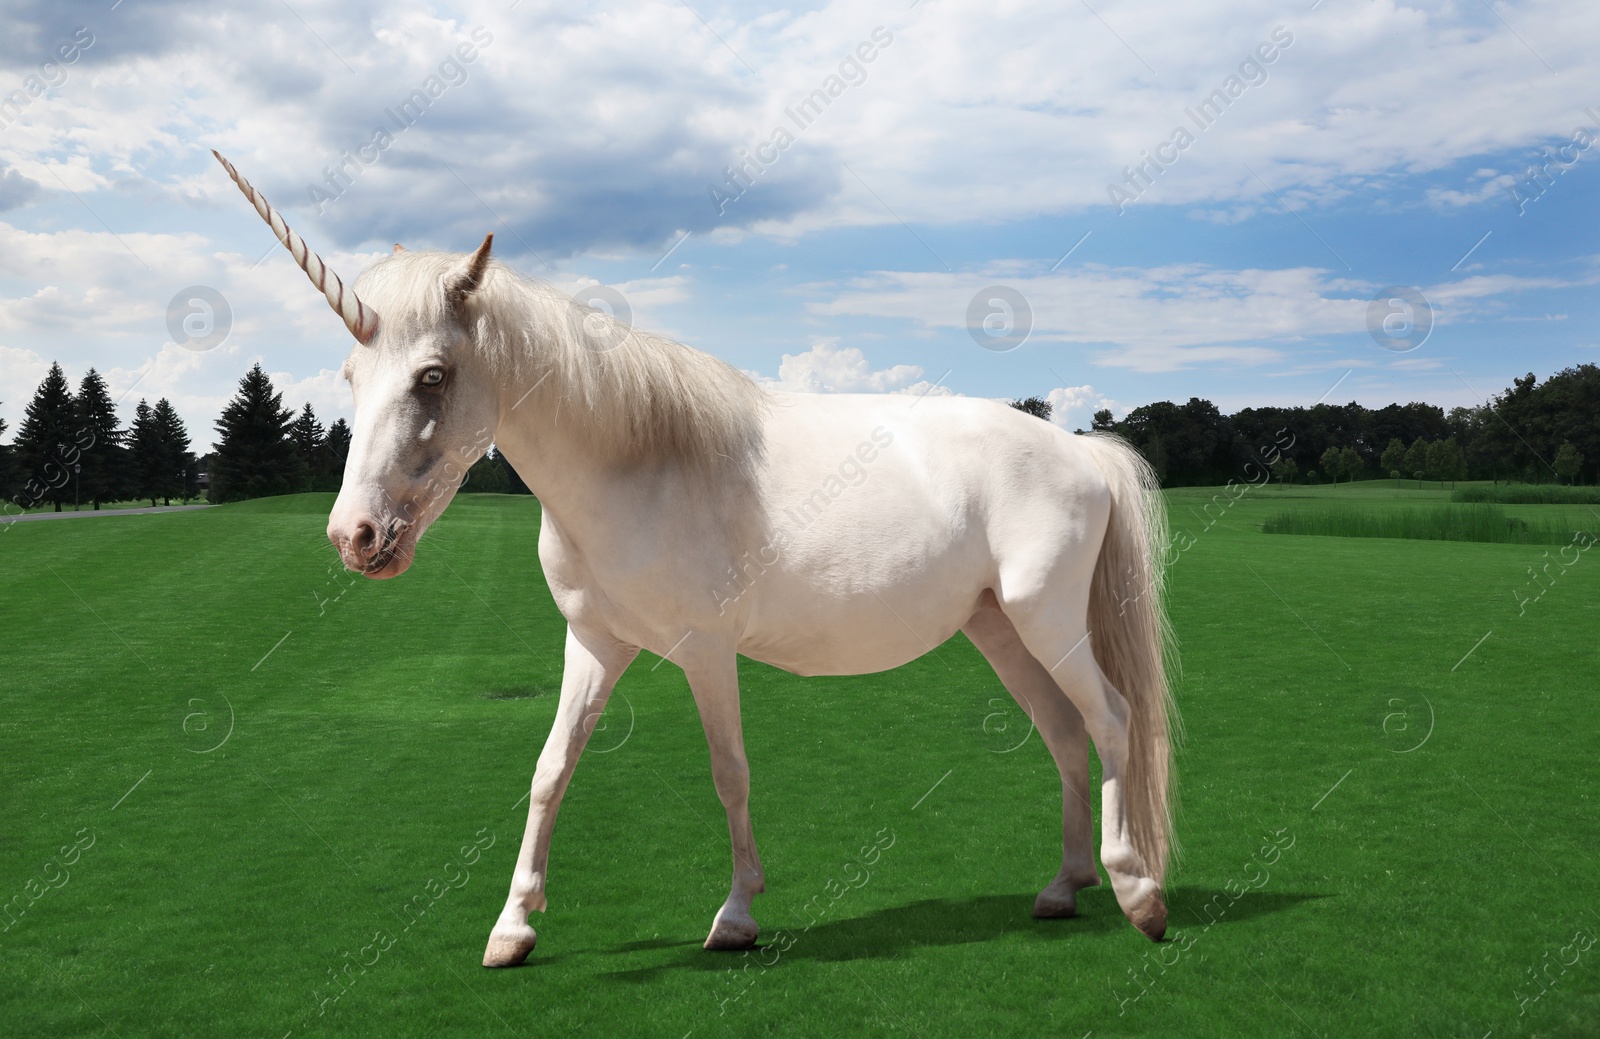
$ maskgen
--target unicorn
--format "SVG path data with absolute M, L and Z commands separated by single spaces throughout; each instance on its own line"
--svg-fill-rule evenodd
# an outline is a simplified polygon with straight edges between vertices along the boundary
M 963 631 L 1038 729 L 1061 774 L 1062 866 L 1035 899 L 1035 917 L 1073 916 L 1077 890 L 1102 883 L 1093 856 L 1087 748 L 1091 738 L 1101 761 L 1100 861 L 1127 920 L 1156 942 L 1165 934 L 1164 880 L 1174 851 L 1172 758 L 1177 720 L 1166 673 L 1173 654 L 1164 608 L 1165 512 L 1152 470 L 1128 444 L 1108 435 L 1075 435 L 994 401 L 973 398 L 773 393 L 713 356 L 620 322 L 492 258 L 492 234 L 471 254 L 396 248 L 347 288 L 229 161 L 215 157 L 343 320 L 356 342 L 342 366 L 356 402 L 352 444 L 326 533 L 348 569 L 380 581 L 402 575 L 474 461 L 493 443 L 539 499 L 538 559 L 567 627 L 559 707 L 532 776 L 527 822 L 504 907 L 488 935 L 484 966 L 519 965 L 537 944 L 529 914 L 544 910 L 555 815 L 587 740 L 619 679 L 642 649 L 682 667 L 704 726 L 715 788 L 726 811 L 732 854 L 732 884 L 703 944 L 708 949 L 748 949 L 760 934 L 751 903 L 766 886 L 748 809 L 751 792 L 735 663 L 739 653 L 802 676 L 876 673 L 908 663 Z

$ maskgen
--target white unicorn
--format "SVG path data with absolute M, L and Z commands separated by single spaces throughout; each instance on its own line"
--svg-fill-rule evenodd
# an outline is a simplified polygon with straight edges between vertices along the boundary
M 488 938 L 484 966 L 521 964 L 537 942 L 528 914 L 545 909 L 549 848 L 558 805 L 612 688 L 642 648 L 683 668 L 708 738 L 715 787 L 726 810 L 734 861 L 731 889 L 704 942 L 706 949 L 749 948 L 759 933 L 750 905 L 765 883 L 748 812 L 750 785 L 740 720 L 737 653 L 801 675 L 874 673 L 900 666 L 964 631 L 1039 730 L 1062 776 L 1063 865 L 1034 903 L 1036 917 L 1072 916 L 1078 889 L 1101 883 L 1092 858 L 1086 734 L 1102 759 L 1101 859 L 1124 915 L 1154 941 L 1166 931 L 1162 886 L 1172 846 L 1171 768 L 1173 709 L 1163 663 L 1169 637 L 1162 604 L 1165 515 L 1150 469 L 1132 448 L 1111 436 L 1076 436 L 996 402 L 972 398 L 769 393 L 719 359 L 624 325 L 490 259 L 492 235 L 471 255 L 396 249 L 347 289 L 225 158 L 216 157 L 340 314 L 358 342 L 342 367 L 357 402 L 353 439 L 327 533 L 348 567 L 373 578 L 394 578 L 409 566 L 421 535 L 447 506 L 469 466 L 495 443 L 542 504 L 538 554 L 555 601 L 568 623 L 560 704 L 532 780 L 528 820 L 505 906 Z

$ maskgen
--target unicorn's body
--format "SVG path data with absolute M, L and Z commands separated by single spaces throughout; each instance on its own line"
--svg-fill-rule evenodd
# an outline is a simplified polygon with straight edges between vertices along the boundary
M 519 964 L 536 943 L 527 914 L 544 908 L 549 843 L 560 798 L 615 683 L 642 648 L 682 666 L 700 711 L 734 850 L 733 886 L 706 939 L 707 948 L 747 948 L 759 932 L 749 908 L 765 885 L 750 820 L 735 657 L 740 653 L 802 675 L 871 673 L 905 664 L 964 630 L 1038 728 L 1062 774 L 1063 862 L 1035 904 L 1037 916 L 1071 916 L 1078 888 L 1099 883 L 1091 847 L 1086 735 L 1093 737 L 1102 761 L 1102 858 L 1123 912 L 1152 939 L 1164 933 L 1166 910 L 1159 891 L 1170 847 L 1168 692 L 1164 673 L 1160 567 L 1165 522 L 1147 465 L 1117 439 L 1075 436 L 997 403 L 972 399 L 771 394 L 711 356 L 624 326 L 490 260 L 488 239 L 474 255 L 398 251 L 367 270 L 349 293 L 229 165 L 228 169 L 359 339 L 344 367 L 358 402 L 354 436 L 328 533 L 350 568 L 383 579 L 409 567 L 421 534 L 445 508 L 469 466 L 494 442 L 542 502 L 539 555 L 553 595 L 569 625 L 560 706 L 532 780 L 529 819 L 505 908 L 491 933 L 484 965 Z
M 559 607 L 570 622 L 599 627 L 658 655 L 669 655 L 687 632 L 730 639 L 739 653 L 801 675 L 858 674 L 891 669 L 930 652 L 964 626 L 983 590 L 996 587 L 1008 561 L 1025 570 L 1042 561 L 996 559 L 994 544 L 1026 544 L 1025 529 L 1063 550 L 1083 541 L 1095 518 L 1103 529 L 1109 501 L 1090 454 L 1057 428 L 990 401 L 959 398 L 774 394 L 760 407 L 760 456 L 711 480 L 672 464 L 625 467 L 611 479 L 596 478 L 577 495 L 545 490 L 541 461 L 553 440 L 551 430 L 525 429 L 500 441 L 502 451 L 544 504 L 539 556 Z M 927 595 L 928 575 L 935 575 L 940 594 Z M 582 457 L 574 443 L 562 466 Z

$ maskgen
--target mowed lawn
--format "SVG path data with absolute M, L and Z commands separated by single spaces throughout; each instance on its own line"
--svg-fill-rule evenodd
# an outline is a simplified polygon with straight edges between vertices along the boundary
M 1262 535 L 1260 520 L 1295 501 L 1438 500 L 1441 493 L 1359 485 L 1303 495 L 1263 488 L 1203 520 L 1211 491 L 1173 492 L 1172 518 L 1193 540 L 1172 569 L 1172 614 L 1182 645 L 1181 859 L 1171 879 L 1169 941 L 1153 946 L 1123 920 L 1106 886 L 1083 892 L 1076 920 L 1032 921 L 1031 899 L 1059 866 L 1059 780 L 1038 737 L 963 637 L 894 673 L 804 680 L 746 661 L 741 668 L 755 823 L 769 884 L 755 905 L 765 948 L 745 956 L 698 948 L 728 887 L 728 837 L 682 671 L 645 653 L 623 679 L 561 808 L 539 945 L 524 969 L 488 972 L 477 966 L 521 841 L 529 776 L 555 710 L 564 629 L 536 565 L 537 503 L 525 497 L 458 497 L 403 578 L 379 584 L 342 577 L 323 535 L 331 495 L 309 495 L 182 513 L 0 527 L 0 893 L 13 917 L 0 917 L 0 1035 L 465 1036 L 619 1035 L 1112 1036 L 1595 1036 L 1600 1024 L 1600 776 L 1600 553 L 1584 554 L 1519 613 L 1547 547 Z

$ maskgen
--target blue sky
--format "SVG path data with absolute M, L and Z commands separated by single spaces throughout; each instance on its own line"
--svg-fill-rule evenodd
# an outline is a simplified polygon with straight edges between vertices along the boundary
M 208 154 L 226 153 L 348 281 L 392 244 L 468 250 L 492 230 L 500 258 L 571 290 L 603 284 L 622 294 L 633 317 L 787 389 L 1051 396 L 1066 426 L 1086 426 L 1091 410 L 1205 395 L 1225 408 L 1318 401 L 1477 403 L 1518 375 L 1596 361 L 1596 226 L 1600 75 L 1583 46 L 1600 36 L 1600 7 L 1570 2 L 1404 5 L 1382 2 L 1238 3 L 1221 12 L 1171 2 L 1013 3 L 833 3 L 780 7 L 658 1 L 605 7 L 544 3 L 127 3 L 1 3 L 0 94 L 20 89 L 0 125 L 0 415 L 14 427 L 45 366 L 58 359 L 74 380 L 94 364 L 126 398 L 171 396 L 201 447 L 242 371 L 259 359 L 292 403 L 349 416 L 349 393 L 335 374 L 349 345 L 343 329 Z M 1421 294 L 1434 325 L 1419 348 L 1387 350 L 1367 331 L 1369 302 L 1389 285 Z M 168 305 L 191 285 L 218 291 L 233 311 L 228 337 L 205 352 L 172 341 Z M 1021 295 L 1033 316 L 1026 340 L 1006 352 L 982 348 L 967 327 L 971 301 L 994 285 Z M 1124 169 L 1164 145 L 1170 161 L 1131 200 Z M 758 150 L 770 160 L 734 200 L 723 170 Z M 365 145 L 373 161 L 332 189 L 323 169 Z M 1524 172 L 1587 128 L 1534 194 Z M 389 114 L 416 89 L 437 94 L 404 130 Z M 1231 92 L 1209 127 L 1186 115 L 1214 91 Z M 814 91 L 833 90 L 813 119 L 787 116 Z

